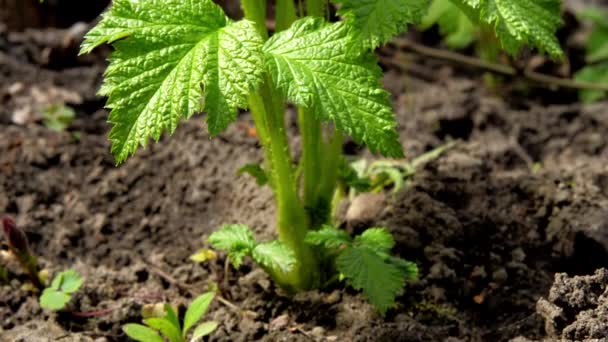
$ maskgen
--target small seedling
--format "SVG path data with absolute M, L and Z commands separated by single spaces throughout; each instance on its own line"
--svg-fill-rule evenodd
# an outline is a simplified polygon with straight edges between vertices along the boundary
M 82 286 L 83 280 L 80 274 L 74 270 L 68 270 L 60 273 L 54 278 L 49 287 L 44 289 L 40 298 L 40 306 L 46 309 L 56 311 L 64 309 L 74 293 Z
M 339 279 L 345 279 L 349 285 L 358 290 L 362 290 L 367 299 L 382 313 L 394 305 L 396 296 L 401 292 L 405 284 L 405 280 L 413 280 L 417 278 L 418 270 L 415 264 L 391 255 L 391 251 L 395 244 L 393 237 L 385 228 L 374 227 L 368 229 L 353 239 L 345 231 L 325 224 L 320 230 L 308 233 L 305 242 L 315 246 L 322 247 L 325 254 L 335 258 L 335 266 Z
M 185 342 L 189 332 L 205 314 L 215 294 L 214 292 L 208 292 L 196 298 L 190 305 L 186 311 L 182 329 L 176 312 L 170 304 L 164 304 L 165 317 L 155 317 L 145 318 L 143 321 L 145 325 L 132 323 L 123 326 L 123 331 L 131 338 L 137 341 L 146 342 L 163 342 L 161 335 L 165 337 L 171 342 Z M 214 321 L 207 321 L 197 325 L 188 341 L 193 342 L 199 341 L 203 337 L 213 332 L 217 328 L 218 323 Z
M 392 192 L 396 193 L 403 189 L 414 175 L 418 167 L 438 158 L 445 152 L 456 145 L 453 143 L 448 143 L 425 153 L 411 160 L 379 160 L 368 163 L 365 159 L 361 159 L 349 164 L 345 162 L 342 167 L 340 177 L 344 192 L 350 187 L 351 199 L 358 193 L 369 192 L 379 192 L 388 187 L 392 187 Z
M 586 42 L 586 62 L 589 63 L 575 74 L 575 79 L 582 81 L 607 84 L 608 86 L 608 23 L 605 18 L 608 18 L 608 10 L 596 8 L 583 11 L 577 15 L 582 20 L 587 20 L 592 22 L 593 28 Z M 608 92 L 599 90 L 581 90 L 580 97 L 583 102 L 590 103 L 600 100 L 608 96 Z
M 218 135 L 236 120 L 239 108 L 250 110 L 265 158 L 263 166 L 242 169 L 254 176 L 260 184 L 269 184 L 276 197 L 278 242 L 257 243 L 246 225 L 225 225 L 209 239 L 216 248 L 227 250 L 232 263 L 238 266 L 245 256 L 250 256 L 264 268 L 281 287 L 291 292 L 321 287 L 336 274 L 323 266 L 329 263 L 319 246 L 306 243 L 306 237 L 333 221 L 334 196 L 339 189 L 344 134 L 389 158 L 402 158 L 403 152 L 388 92 L 381 85 L 382 74 L 373 51 L 423 18 L 429 5 L 428 0 L 332 0 L 339 8 L 340 22 L 327 21 L 328 0 L 309 0 L 297 9 L 292 0 L 277 0 L 274 11 L 268 11 L 266 0 L 241 0 L 245 18 L 237 21 L 227 18 L 223 10 L 211 0 L 115 0 L 100 22 L 85 36 L 81 51 L 86 54 L 102 44 L 112 44 L 114 49 L 100 94 L 108 97 L 109 121 L 113 126 L 109 136 L 117 163 L 121 163 L 152 139 L 158 141 L 165 132 L 174 133 L 180 121 L 204 111 L 210 135 Z M 556 57 L 562 53 L 554 33 L 559 23 L 560 0 L 452 0 L 473 22 L 485 25 L 497 36 L 508 53 L 515 54 L 523 45 L 532 45 Z M 408 275 L 386 258 L 360 246 L 356 239 L 346 245 L 344 260 L 349 256 L 363 261 L 351 264 L 344 274 L 356 288 L 361 288 L 384 312 L 388 301 L 378 300 L 379 292 L 386 291 L 383 298 L 394 298 L 396 288 L 403 284 L 394 278 Z M 286 101 L 296 106 L 302 153 L 299 160 L 293 159 L 285 117 Z M 389 282 L 372 290 L 369 279 L 361 282 L 357 274 L 374 274 L 377 265 L 394 271 L 379 273 L 375 282 Z M 266 26 L 268 12 L 275 12 L 275 32 L 269 32 Z
M 5 216 L 2 221 L 4 234 L 11 252 L 16 258 L 34 286 L 40 291 L 44 288 L 42 279 L 40 279 L 37 258 L 31 250 L 28 241 L 27 236 L 23 230 L 19 229 L 13 220 L 9 217 Z
M 64 104 L 52 104 L 47 107 L 42 113 L 43 120 L 43 124 L 48 128 L 60 132 L 65 131 L 75 118 L 76 114 L 74 109 Z

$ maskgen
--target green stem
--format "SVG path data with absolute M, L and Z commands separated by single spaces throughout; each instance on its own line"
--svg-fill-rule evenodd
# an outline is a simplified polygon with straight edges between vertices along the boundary
M 338 177 L 338 173 L 342 156 L 343 136 L 341 132 L 336 129 L 331 140 L 328 143 L 327 150 L 324 155 L 322 167 L 323 167 L 323 175 L 319 186 L 318 195 L 323 201 L 323 202 L 331 204 L 334 192 L 336 188 Z
M 298 120 L 300 129 L 302 144 L 302 154 L 300 162 L 302 168 L 303 178 L 303 195 L 305 207 L 310 211 L 316 207 L 317 190 L 321 174 L 322 153 L 321 149 L 322 145 L 322 127 L 320 122 L 313 117 L 313 114 L 304 108 L 298 108 Z
M 246 18 L 254 22 L 255 22 L 257 29 L 264 39 L 268 39 L 268 31 L 266 25 L 266 11 L 267 5 L 266 0 L 242 0 L 241 5 L 244 12 Z
M 306 289 L 316 286 L 320 278 L 317 262 L 309 246 L 304 243 L 304 239 L 308 231 L 309 223 L 306 213 L 297 192 L 295 173 L 290 152 L 284 119 L 284 105 L 280 97 L 275 90 L 270 88 L 270 81 L 266 80 L 259 90 L 258 94 L 252 95 L 251 111 L 258 111 L 254 116 L 256 127 L 266 125 L 264 129 L 268 134 L 268 144 L 264 145 L 271 167 L 272 182 L 277 208 L 277 227 L 279 239 L 294 251 L 298 262 L 293 271 L 288 274 L 274 274 L 277 282 L 286 289 L 294 291 Z
M 326 11 L 326 0 L 307 0 L 306 3 L 307 15 L 312 16 L 314 16 L 325 17 Z
M 276 6 L 275 11 L 276 31 L 279 32 L 284 30 L 290 27 L 293 22 L 297 19 L 295 5 L 293 0 L 276 0 Z
M 480 38 L 477 47 L 478 54 L 481 60 L 492 63 L 496 63 L 500 52 L 500 46 L 492 27 L 484 24 L 480 28 Z M 499 79 L 493 73 L 486 72 L 483 77 L 486 85 L 489 89 L 495 91 L 500 82 Z

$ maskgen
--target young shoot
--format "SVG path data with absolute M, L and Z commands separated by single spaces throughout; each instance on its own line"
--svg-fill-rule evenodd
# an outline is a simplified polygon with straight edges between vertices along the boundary
M 69 301 L 71 300 L 72 294 L 79 290 L 83 282 L 81 275 L 76 270 L 68 270 L 59 273 L 53 280 L 48 288 L 45 288 L 39 300 L 40 306 L 46 309 L 54 311 L 64 310 Z
M 189 306 L 184 316 L 183 327 L 180 323 L 176 312 L 170 304 L 164 304 L 164 317 L 150 317 L 143 320 L 144 325 L 132 323 L 123 326 L 123 330 L 127 336 L 137 341 L 146 342 L 164 342 L 163 336 L 171 342 L 197 342 L 214 331 L 217 327 L 218 323 L 214 321 L 207 321 L 197 325 L 206 312 L 215 295 L 212 291 L 198 296 Z M 194 329 L 189 339 L 187 339 L 189 333 L 192 328 Z
M 273 18 L 267 18 L 267 0 L 241 0 L 245 18 L 237 21 L 227 18 L 223 10 L 211 0 L 115 0 L 100 22 L 86 35 L 81 52 L 86 54 L 102 44 L 112 44 L 114 48 L 100 94 L 108 97 L 109 121 L 113 126 L 109 136 L 117 163 L 121 163 L 152 139 L 158 141 L 164 133 L 173 133 L 180 121 L 203 111 L 209 132 L 214 137 L 236 120 L 239 109 L 249 109 L 266 159 L 261 166 L 247 166 L 240 171 L 254 175 L 259 184 L 268 184 L 274 193 L 278 241 L 258 243 L 245 225 L 226 225 L 210 237 L 210 242 L 219 249 L 227 251 L 230 259 L 237 267 L 247 255 L 260 264 L 281 287 L 292 292 L 321 287 L 341 275 L 354 287 L 360 289 L 382 312 L 387 309 L 407 278 L 412 275 L 412 265 L 389 256 L 389 248 L 369 245 L 363 237 L 345 241 L 338 251 L 325 251 L 325 245 L 307 243 L 309 233 L 320 232 L 331 223 L 343 164 L 342 147 L 345 135 L 388 158 L 400 158 L 404 155 L 388 93 L 381 85 L 382 74 L 373 50 L 420 21 L 428 9 L 428 0 L 334 0 L 342 20 L 333 23 L 327 20 L 327 0 L 309 0 L 296 7 L 292 0 L 277 0 Z M 512 53 L 529 43 L 554 55 L 562 54 L 554 34 L 559 22 L 559 0 L 506 1 L 490 0 L 452 0 L 469 16 L 493 29 L 507 51 Z M 301 139 L 301 158 L 292 156 L 285 116 L 287 102 L 297 107 L 297 122 Z M 267 30 L 266 22 L 275 19 L 275 32 Z M 325 267 L 335 260 L 336 267 Z M 377 277 L 364 279 L 365 273 Z M 387 283 L 377 287 L 373 282 Z

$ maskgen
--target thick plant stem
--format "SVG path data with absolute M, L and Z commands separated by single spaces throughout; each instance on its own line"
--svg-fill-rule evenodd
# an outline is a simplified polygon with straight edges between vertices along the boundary
M 265 130 L 268 134 L 268 144 L 265 148 L 272 168 L 271 177 L 277 205 L 277 228 L 280 240 L 293 250 L 298 262 L 293 271 L 288 274 L 274 274 L 277 282 L 286 289 L 294 291 L 308 289 L 317 285 L 320 279 L 318 266 L 310 247 L 303 242 L 308 231 L 309 223 L 306 213 L 298 195 L 294 170 L 290 154 L 284 119 L 284 106 L 281 99 L 269 85 L 271 81 L 267 80 L 260 88 L 259 93 L 252 96 L 252 104 L 251 109 L 259 112 L 254 114 L 254 118 L 264 118 L 264 122 L 256 121 L 256 126 L 266 125 Z
M 266 9 L 267 4 L 266 0 L 242 0 L 241 5 L 244 12 L 246 18 L 254 22 L 258 31 L 264 39 L 268 39 L 268 32 L 266 26 Z
M 302 144 L 302 155 L 300 160 L 300 164 L 302 168 L 303 178 L 302 184 L 303 186 L 303 197 L 305 206 L 310 213 L 315 210 L 316 205 L 317 191 L 322 171 L 321 169 L 322 157 L 321 153 L 322 143 L 322 127 L 320 122 L 313 117 L 313 114 L 301 106 L 298 110 L 298 121 L 300 129 Z M 313 225 L 315 220 L 311 220 Z
M 303 192 L 304 204 L 307 211 L 312 229 L 317 229 L 323 224 L 330 222 L 332 214 L 332 201 L 337 180 L 339 164 L 342 156 L 342 135 L 337 130 L 333 137 L 329 137 L 324 142 L 322 125 L 313 112 L 305 108 L 299 108 L 298 117 L 302 138 L 302 155 L 300 163 L 303 173 Z M 326 0 L 307 0 L 306 5 L 307 14 L 313 16 L 326 16 Z
M 292 0 L 276 0 L 276 9 L 275 7 L 276 14 L 275 18 L 276 24 L 275 30 L 278 32 L 282 31 L 290 27 L 293 22 L 297 19 L 297 16 L 294 1 Z
M 326 13 L 326 0 L 307 0 L 306 3 L 307 15 L 312 16 L 317 16 L 324 17 Z

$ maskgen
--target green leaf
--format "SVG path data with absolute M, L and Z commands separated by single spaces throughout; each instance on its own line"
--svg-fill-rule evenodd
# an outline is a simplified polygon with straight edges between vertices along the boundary
M 208 240 L 213 247 L 227 252 L 236 269 L 240 266 L 244 257 L 251 254 L 256 244 L 253 234 L 250 228 L 242 224 L 227 224 L 229 225 L 224 225 L 217 231 L 211 234 Z
M 331 249 L 340 247 L 346 244 L 350 244 L 352 240 L 346 231 L 334 227 L 329 225 L 323 225 L 322 228 L 316 231 L 309 231 L 304 239 L 306 243 Z
M 349 27 L 344 23 L 326 24 L 323 19 L 309 17 L 297 21 L 287 30 L 274 35 L 264 46 L 267 67 L 274 83 L 288 99 L 300 106 L 309 108 L 320 121 L 333 121 L 337 128 L 353 137 L 355 141 L 365 143 L 372 151 L 393 157 L 402 157 L 403 153 L 398 134 L 395 128 L 396 124 L 387 92 L 380 85 L 381 72 L 372 53 L 352 54 L 349 50 L 349 44 L 352 38 L 349 32 Z
M 590 20 L 596 25 L 604 28 L 608 28 L 608 22 L 605 21 L 608 15 L 608 10 L 602 8 L 596 7 L 591 7 L 576 13 L 576 16 L 581 20 Z
M 63 278 L 64 274 L 65 273 L 61 272 L 55 276 L 52 281 L 50 287 L 52 289 L 59 291 L 61 286 L 63 282 Z
M 60 286 L 60 290 L 65 293 L 70 294 L 75 292 L 82 286 L 83 280 L 81 276 L 77 271 L 73 270 L 66 270 L 68 271 L 61 272 L 62 278 Z
M 530 45 L 554 57 L 561 57 L 563 53 L 555 33 L 561 24 L 561 0 L 450 0 L 471 16 L 473 15 L 482 22 L 494 28 L 495 32 L 505 50 L 512 55 L 516 54 L 524 45 Z
M 603 62 L 587 66 L 575 73 L 575 80 L 582 81 L 608 85 L 608 61 Z M 608 92 L 603 91 L 599 90 L 581 90 L 579 94 L 584 103 L 591 103 L 599 100 L 606 97 L 608 94 Z
M 183 340 L 179 330 L 173 323 L 168 320 L 164 318 L 149 318 L 144 320 L 144 323 L 150 327 L 155 329 L 159 331 L 172 342 L 182 342 Z
M 594 63 L 608 60 L 608 28 L 597 28 L 592 31 L 590 36 L 587 41 L 586 61 L 589 63 Z
M 40 306 L 46 309 L 55 311 L 64 309 L 68 302 L 70 301 L 71 297 L 70 295 L 60 291 L 58 291 L 52 288 L 45 288 L 40 298 Z
M 190 341 L 191 342 L 196 342 L 201 338 L 208 335 L 212 332 L 218 327 L 218 323 L 214 321 L 209 321 L 203 323 L 196 327 L 196 328 Z
M 247 107 L 247 96 L 261 80 L 263 56 L 261 52 L 262 39 L 251 21 L 233 22 L 226 18 L 221 8 L 209 0 L 188 1 L 178 0 L 149 0 L 143 1 L 115 0 L 109 11 L 104 14 L 101 22 L 86 35 L 81 52 L 86 53 L 103 43 L 113 43 L 114 49 L 100 94 L 109 96 L 107 107 L 112 109 L 109 120 L 113 125 L 109 138 L 112 142 L 112 150 L 119 164 L 135 152 L 139 145 L 146 146 L 150 137 L 158 141 L 164 131 L 174 132 L 179 121 L 203 110 L 207 111 L 207 123 L 212 134 L 218 134 L 231 122 L 236 119 L 237 109 Z
M 174 326 L 176 327 L 178 331 L 181 331 L 181 328 L 177 314 L 172 305 L 165 303 L 164 307 L 166 316 L 163 318 L 168 321 Z
M 336 264 L 339 271 L 346 279 L 349 284 L 354 288 L 358 290 L 362 290 L 367 299 L 383 314 L 391 307 L 395 305 L 395 298 L 399 292 L 403 289 L 406 275 L 401 267 L 387 261 L 387 257 L 379 254 L 370 248 L 361 246 L 347 248 L 340 254 L 336 260 Z
M 208 309 L 209 305 L 213 299 L 215 294 L 214 292 L 207 292 L 197 297 L 189 306 L 185 314 L 184 323 L 183 333 L 183 337 L 185 338 L 190 328 L 196 324 L 202 317 Z
M 246 173 L 252 176 L 256 181 L 259 186 L 262 186 L 268 183 L 268 177 L 266 173 L 262 167 L 260 165 L 256 164 L 246 164 L 238 170 L 238 175 L 243 175 L 241 174 Z
M 356 169 L 344 159 L 343 159 L 340 165 L 339 172 L 339 181 L 345 186 L 353 189 L 359 192 L 366 192 L 370 190 L 372 185 L 372 182 L 370 178 L 366 176 L 360 176 Z
M 369 248 L 379 253 L 383 253 L 388 254 L 395 244 L 395 242 L 391 234 L 387 230 L 386 228 L 375 227 L 373 228 L 369 228 L 360 235 L 355 238 L 355 242 L 362 246 Z
M 390 256 L 387 261 L 392 264 L 400 268 L 405 275 L 405 279 L 410 280 L 416 280 L 418 277 L 418 268 L 416 264 L 412 262 L 396 257 Z
M 253 259 L 259 264 L 271 270 L 279 270 L 285 273 L 289 273 L 297 262 L 294 252 L 288 247 L 279 241 L 274 241 L 258 244 L 253 250 L 252 255 Z
M 128 336 L 133 339 L 140 342 L 165 342 L 156 331 L 145 326 L 139 324 L 135 324 L 131 323 L 132 324 L 127 324 L 122 327 L 123 332 Z
M 402 32 L 407 31 L 407 24 L 417 24 L 424 15 L 429 5 L 429 0 L 332 0 L 332 2 L 341 4 L 338 14 L 346 18 L 348 23 L 354 27 L 355 40 L 365 48 L 374 48 L 382 44 L 387 42 L 392 38 Z
M 198 263 L 202 263 L 207 261 L 214 260 L 218 257 L 215 251 L 208 249 L 199 249 L 196 253 L 192 254 L 189 258 L 191 260 Z
M 444 37 L 444 41 L 449 47 L 457 49 L 464 48 L 470 45 L 476 39 L 476 28 L 467 15 L 449 0 L 433 0 L 425 17 L 423 18 L 420 26 L 424 30 L 429 29 L 433 24 L 438 24 L 440 32 Z

